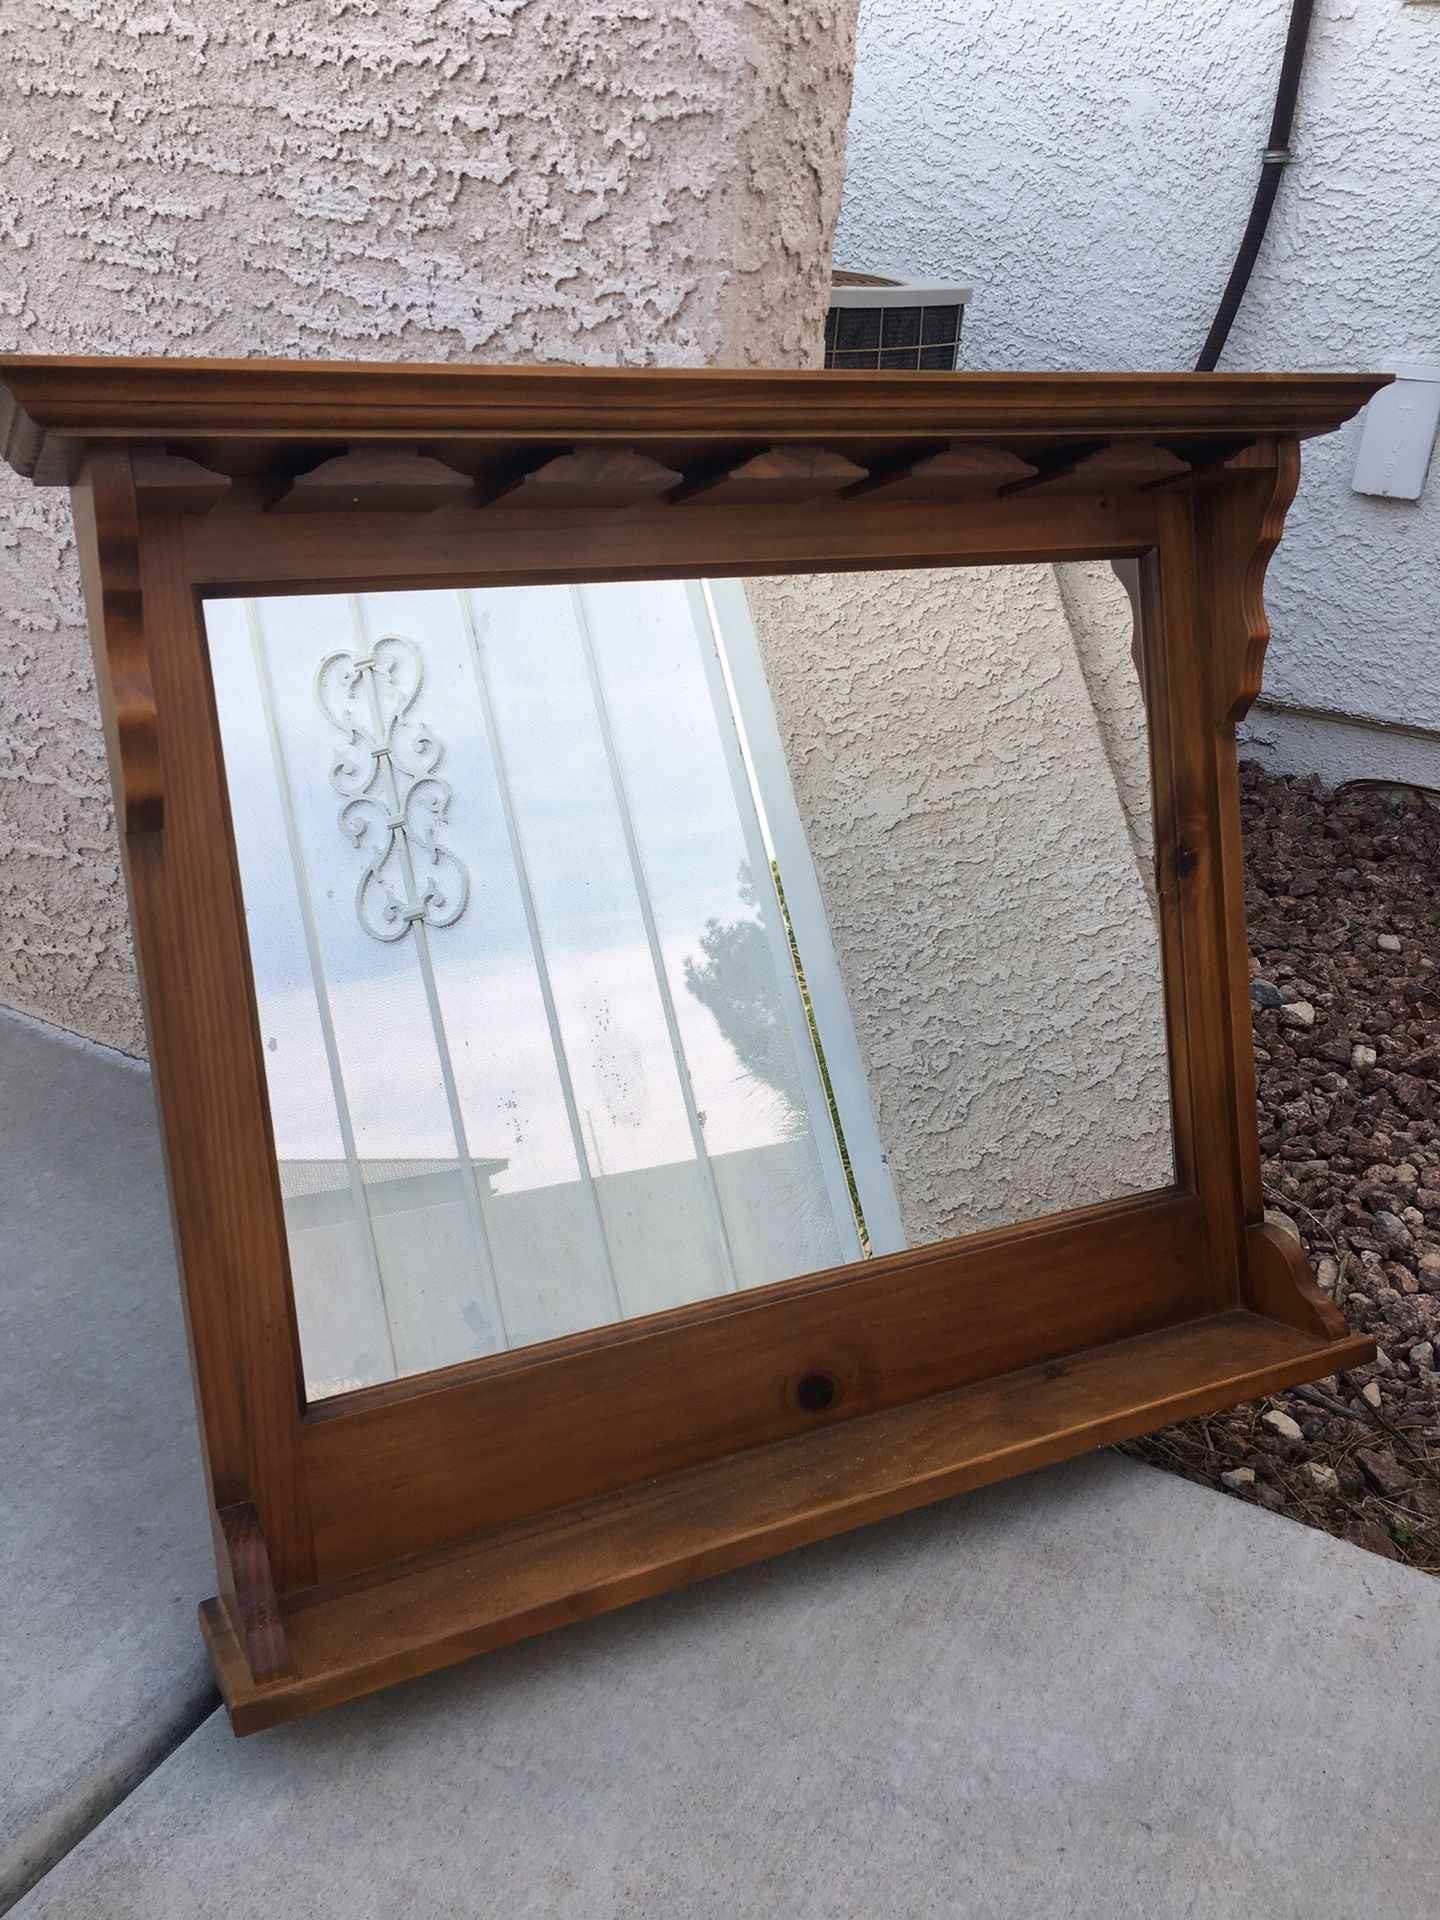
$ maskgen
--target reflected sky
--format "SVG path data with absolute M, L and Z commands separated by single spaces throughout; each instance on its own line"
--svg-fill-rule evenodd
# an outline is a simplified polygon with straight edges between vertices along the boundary
M 707 925 L 756 918 L 740 887 L 759 830 L 735 784 L 706 682 L 693 603 L 682 582 L 584 588 L 523 587 L 433 593 L 366 594 L 358 610 L 346 596 L 275 597 L 257 603 L 254 634 L 244 601 L 209 601 L 206 614 L 279 1156 L 286 1159 L 331 1159 L 343 1153 L 302 908 L 303 886 L 360 1157 L 453 1157 L 455 1145 L 413 933 L 389 945 L 364 931 L 354 906 L 364 856 L 341 831 L 331 768 L 346 739 L 315 701 L 316 671 L 331 652 L 359 652 L 390 630 L 411 638 L 424 658 L 424 684 L 411 712 L 441 743 L 434 771 L 452 790 L 439 838 L 469 872 L 470 904 L 456 925 L 427 934 L 472 1154 L 508 1160 L 494 1188 L 512 1192 L 576 1178 L 574 1150 L 477 682 L 483 673 L 507 776 L 567 1062 L 593 1171 L 604 1174 L 675 1162 L 692 1153 L 676 1069 L 576 621 L 587 626 L 686 1062 L 712 1155 L 792 1137 L 793 1116 L 774 1089 L 745 1072 L 712 1015 L 683 985 Z

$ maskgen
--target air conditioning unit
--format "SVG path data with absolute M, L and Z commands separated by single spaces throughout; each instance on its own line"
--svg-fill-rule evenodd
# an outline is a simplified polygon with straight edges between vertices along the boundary
M 837 369 L 952 370 L 956 367 L 964 309 L 974 293 L 971 286 L 931 280 L 890 270 L 883 272 L 836 271 L 833 276 L 825 339 L 825 367 Z

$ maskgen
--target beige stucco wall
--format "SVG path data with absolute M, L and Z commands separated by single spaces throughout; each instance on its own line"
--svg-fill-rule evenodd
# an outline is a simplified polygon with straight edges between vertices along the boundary
M 18 351 L 800 365 L 816 360 L 842 172 L 855 0 L 681 0 L 663 9 L 548 0 L 284 0 L 178 0 L 151 10 L 124 0 L 6 0 L 0 25 L 0 344 Z M 0 476 L 0 917 L 0 1000 L 135 1053 L 143 1044 L 108 788 L 65 498 Z
M 1128 599 L 1107 565 L 1058 570 L 1042 567 L 804 577 L 749 582 L 748 595 L 905 1229 L 912 1244 L 1167 1185 L 1173 1178 L 1144 715 L 1132 662 Z

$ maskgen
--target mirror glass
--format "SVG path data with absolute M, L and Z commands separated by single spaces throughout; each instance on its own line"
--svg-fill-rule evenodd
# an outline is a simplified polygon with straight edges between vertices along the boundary
M 209 600 L 206 623 L 245 908 L 307 1388 L 320 1397 L 914 1246 L 1170 1184 L 1173 1170 L 1146 733 L 1128 598 L 1109 566 L 1031 567 Z

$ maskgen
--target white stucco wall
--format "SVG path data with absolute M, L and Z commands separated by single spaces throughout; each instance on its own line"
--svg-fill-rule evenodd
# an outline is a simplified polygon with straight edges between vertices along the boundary
M 1143 707 L 1130 655 L 1128 599 L 1107 565 L 1068 569 L 1067 608 L 1054 568 L 1037 566 L 751 580 L 747 593 L 905 1231 L 912 1245 L 1169 1185 L 1174 1173 Z
M 1220 0 L 1210 7 L 1132 0 L 863 0 L 837 265 L 886 263 L 975 281 L 960 358 L 970 368 L 1189 368 L 1203 342 L 1246 218 L 1267 134 L 1288 0 Z M 1440 359 L 1440 7 L 1393 0 L 1319 0 L 1297 120 L 1297 160 L 1284 177 L 1268 238 L 1221 366 L 1231 369 L 1375 368 L 1383 359 Z M 1268 582 L 1274 636 L 1265 691 L 1278 700 L 1440 730 L 1440 460 L 1420 504 L 1374 500 L 1349 490 L 1359 422 L 1307 448 L 1303 484 Z M 1265 729 L 1303 763 L 1314 734 L 1272 719 Z M 1440 742 L 1428 760 L 1412 740 L 1405 753 L 1440 777 Z M 1367 731 L 1362 750 L 1385 759 L 1385 735 Z
M 269 0 L 177 0 L 150 10 L 126 0 L 8 0 L 0 14 L 0 345 L 15 351 L 802 365 L 818 358 L 842 165 L 855 0 L 685 0 L 663 8 L 558 0 Z M 133 1052 L 143 1045 L 105 767 L 65 498 L 0 476 L 0 867 L 0 1001 Z

